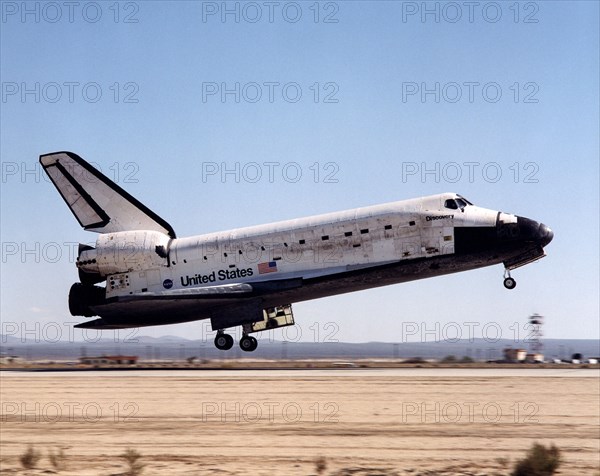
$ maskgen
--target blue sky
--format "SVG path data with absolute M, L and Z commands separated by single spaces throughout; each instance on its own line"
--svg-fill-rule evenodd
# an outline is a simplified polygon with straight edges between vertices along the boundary
M 298 304 L 295 308 L 303 340 L 314 340 L 314 330 L 334 322 L 337 339 L 347 341 L 402 341 L 407 322 L 442 338 L 444 326 L 457 322 L 465 338 L 470 322 L 497 323 L 504 337 L 514 337 L 514 322 L 521 328 L 533 311 L 545 315 L 547 337 L 599 338 L 599 191 L 598 2 L 488 2 L 469 9 L 467 2 L 280 2 L 271 13 L 264 2 L 151 2 L 76 2 L 70 7 L 60 2 L 2 2 L 1 45 L 1 160 L 2 320 L 27 329 L 50 322 L 79 322 L 68 314 L 66 293 L 76 278 L 70 243 L 95 241 L 96 235 L 82 231 L 50 183 L 43 177 L 36 163 L 39 154 L 68 149 L 99 165 L 106 174 L 172 224 L 179 237 L 450 191 L 459 192 L 478 205 L 534 218 L 551 226 L 556 233 L 544 259 L 513 273 L 519 285 L 512 293 L 502 288 L 502 266 Z M 201 325 L 195 323 L 141 330 L 142 334 L 199 337 Z M 207 175 L 214 167 L 240 173 Z M 273 181 L 265 163 L 275 163 Z M 222 16 L 223 4 L 231 13 Z

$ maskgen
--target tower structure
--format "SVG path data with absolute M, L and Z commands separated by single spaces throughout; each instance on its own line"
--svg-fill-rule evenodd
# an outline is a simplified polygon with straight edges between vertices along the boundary
M 543 332 L 542 330 L 544 317 L 536 313 L 529 317 L 529 323 L 531 326 L 530 341 L 530 345 L 531 353 L 536 354 L 541 354 L 543 349 L 543 345 L 542 340 Z

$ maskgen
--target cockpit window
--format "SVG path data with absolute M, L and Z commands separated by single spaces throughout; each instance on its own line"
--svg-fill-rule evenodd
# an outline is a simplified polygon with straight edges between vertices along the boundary
M 453 210 L 458 209 L 458 206 L 455 200 L 451 199 L 449 199 L 445 201 L 445 205 L 444 205 L 446 208 L 453 209 Z
M 454 210 L 459 209 L 464 212 L 464 208 L 469 205 L 472 205 L 472 203 L 462 197 L 458 196 L 457 197 L 459 198 L 454 199 L 450 199 L 446 200 L 444 205 L 445 207 L 446 208 Z

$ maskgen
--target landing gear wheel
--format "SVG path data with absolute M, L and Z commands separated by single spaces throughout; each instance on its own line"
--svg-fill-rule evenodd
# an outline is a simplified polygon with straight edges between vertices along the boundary
M 516 286 L 516 282 L 512 277 L 509 277 L 505 278 L 503 283 L 506 289 L 514 289 Z
M 214 343 L 218 350 L 227 350 L 231 349 L 234 343 L 234 340 L 232 336 L 221 332 L 218 332 L 215 338 Z
M 247 336 L 242 337 L 239 343 L 240 348 L 244 351 L 249 352 L 256 350 L 258 343 L 256 339 L 254 337 L 245 335 Z

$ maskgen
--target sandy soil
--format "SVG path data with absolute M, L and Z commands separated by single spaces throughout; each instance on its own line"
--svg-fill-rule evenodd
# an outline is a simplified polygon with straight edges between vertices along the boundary
M 408 373 L 401 370 L 381 372 L 356 369 L 335 372 L 309 371 L 173 371 L 0 373 L 1 421 L 0 473 L 8 475 L 121 475 L 128 469 L 121 455 L 127 447 L 140 452 L 144 475 L 317 475 L 315 460 L 323 456 L 327 468 L 320 475 L 508 475 L 513 464 L 533 442 L 557 444 L 565 458 L 559 474 L 576 476 L 600 474 L 600 389 L 597 369 L 583 373 L 499 374 Z M 36 470 L 24 470 L 18 460 L 30 444 L 43 453 Z M 66 469 L 55 470 L 48 459 L 48 450 L 64 449 Z

